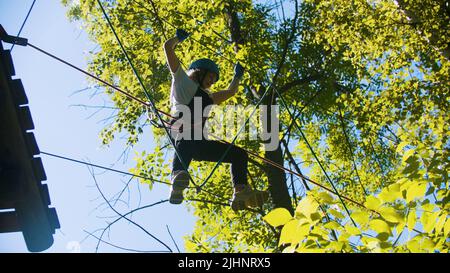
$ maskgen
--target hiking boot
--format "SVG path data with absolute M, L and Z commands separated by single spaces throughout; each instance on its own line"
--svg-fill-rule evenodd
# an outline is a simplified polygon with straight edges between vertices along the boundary
M 187 188 L 189 185 L 190 176 L 189 175 L 186 171 L 182 170 L 178 171 L 175 171 L 172 175 L 171 184 L 172 182 L 170 194 L 169 201 L 172 204 L 181 204 L 184 198 L 183 195 L 183 190 Z
M 262 191 L 251 189 L 250 185 L 243 185 L 240 190 L 238 185 L 235 189 L 231 203 L 231 208 L 235 211 L 243 210 L 247 208 L 260 208 L 268 199 L 269 195 L 267 191 Z

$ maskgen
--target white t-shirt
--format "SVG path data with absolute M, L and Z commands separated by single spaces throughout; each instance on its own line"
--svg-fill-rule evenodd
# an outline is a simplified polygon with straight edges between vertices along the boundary
M 175 73 L 171 72 L 172 75 L 171 96 L 172 113 L 177 117 L 180 111 L 179 105 L 188 105 L 191 100 L 194 96 L 197 91 L 199 84 L 189 78 L 185 71 L 181 68 L 181 64 Z M 204 90 L 204 91 L 210 95 L 210 93 L 208 90 Z

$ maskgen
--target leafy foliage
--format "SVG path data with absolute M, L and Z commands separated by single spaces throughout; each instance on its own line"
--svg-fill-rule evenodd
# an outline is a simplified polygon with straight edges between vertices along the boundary
M 336 195 L 314 186 L 306 195 L 299 193 L 304 186 L 302 180 L 290 178 L 292 201 L 296 206 L 295 215 L 269 204 L 261 210 L 234 213 L 226 204 L 231 195 L 229 166 L 220 166 L 201 193 L 188 192 L 187 199 L 196 200 L 187 204 L 197 218 L 194 232 L 186 238 L 186 250 L 196 252 L 445 252 L 449 251 L 449 135 L 450 70 L 448 36 L 449 9 L 443 0 L 403 1 L 383 0 L 306 0 L 301 3 L 282 1 L 283 6 L 268 3 L 256 4 L 252 1 L 116 0 L 104 1 L 117 31 L 159 108 L 168 112 L 169 104 L 170 74 L 165 63 L 162 47 L 165 40 L 174 35 L 176 28 L 184 28 L 193 35 L 177 48 L 181 61 L 186 64 L 199 57 L 209 57 L 219 63 L 223 76 L 215 86 L 216 90 L 225 89 L 232 76 L 234 61 L 240 61 L 247 69 L 242 90 L 228 103 L 248 105 L 255 101 L 248 89 L 258 90 L 269 84 L 287 44 L 289 49 L 274 86 L 289 104 L 289 109 L 296 117 L 297 127 L 283 107 L 279 117 L 283 131 L 280 138 L 287 143 L 283 148 L 293 156 L 284 163 L 303 169 L 312 180 L 325 186 L 329 182 L 305 140 L 309 143 L 340 194 L 363 204 L 366 209 L 346 201 L 350 216 Z M 140 98 L 145 97 L 94 0 L 64 1 L 70 18 L 82 21 L 84 27 L 101 49 L 92 55 L 89 70 Z M 147 123 L 140 123 L 146 112 L 145 108 L 121 95 L 105 89 L 119 109 L 114 122 L 100 133 L 104 144 L 110 143 L 119 132 L 127 132 L 129 146 L 136 144 Z M 168 148 L 136 154 L 136 166 L 132 172 L 165 180 L 170 172 L 169 165 L 164 158 Z M 258 188 L 267 188 L 268 178 L 260 163 L 249 165 L 250 182 Z M 242 40 L 236 52 L 236 44 L 231 42 L 230 11 L 236 12 L 239 21 Z M 195 177 L 206 178 L 214 165 L 208 162 L 192 162 L 191 169 Z M 259 142 L 239 139 L 238 144 L 256 152 L 262 150 Z M 152 129 L 159 147 L 168 147 L 162 130 Z M 295 38 L 290 45 L 286 39 L 292 32 Z M 293 16 L 298 16 L 298 25 L 293 25 Z M 298 5 L 298 13 L 293 15 L 294 5 Z

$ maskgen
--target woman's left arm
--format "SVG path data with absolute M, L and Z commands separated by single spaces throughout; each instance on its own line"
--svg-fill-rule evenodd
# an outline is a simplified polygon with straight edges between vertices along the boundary
M 227 90 L 223 90 L 212 93 L 211 95 L 212 101 L 213 99 L 214 104 L 219 104 L 227 100 L 233 96 L 237 93 L 240 81 L 240 78 L 238 78 L 234 77 Z
M 244 72 L 244 69 L 238 62 L 235 66 L 233 79 L 230 84 L 227 90 L 224 90 L 212 93 L 211 96 L 212 99 L 214 104 L 219 104 L 225 101 L 230 98 L 237 93 L 240 81 L 242 77 Z

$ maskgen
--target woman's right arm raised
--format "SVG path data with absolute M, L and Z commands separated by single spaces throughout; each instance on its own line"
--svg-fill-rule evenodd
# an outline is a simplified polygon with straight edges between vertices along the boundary
M 176 32 L 176 36 L 168 40 L 164 43 L 164 48 L 167 61 L 171 72 L 174 73 L 176 72 L 180 64 L 180 62 L 177 57 L 175 53 L 175 48 L 177 44 L 181 42 L 189 36 L 189 35 L 186 31 L 179 29 Z
M 176 72 L 180 63 L 176 55 L 174 50 L 176 45 L 180 42 L 179 41 L 177 37 L 173 37 L 165 42 L 164 44 L 164 48 L 167 61 L 171 72 L 174 73 Z

